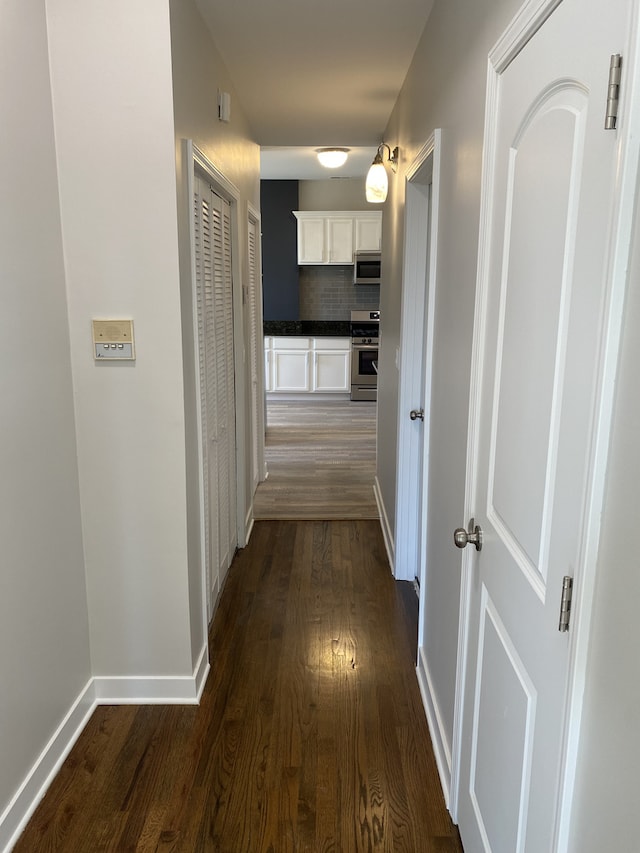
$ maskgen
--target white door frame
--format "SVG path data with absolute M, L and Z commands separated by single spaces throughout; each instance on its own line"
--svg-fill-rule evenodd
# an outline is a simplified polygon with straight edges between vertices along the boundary
M 245 427 L 246 419 L 246 378 L 244 368 L 244 318 L 241 269 L 239 191 L 196 146 L 192 140 L 183 140 L 183 161 L 185 165 L 186 195 L 189 205 L 189 230 L 191 261 L 191 283 L 193 314 L 192 318 L 193 338 L 196 356 L 195 361 L 195 377 L 198 441 L 199 512 L 200 518 L 200 558 L 203 594 L 203 604 L 206 635 L 212 604 L 209 600 L 206 573 L 206 555 L 204 507 L 204 470 L 202 426 L 202 414 L 203 402 L 201 398 L 198 357 L 198 329 L 195 260 L 195 239 L 192 209 L 194 194 L 195 167 L 205 172 L 216 192 L 230 203 L 231 211 L 234 359 L 235 384 L 236 462 L 236 520 L 238 547 L 243 548 L 246 543 L 245 508 L 246 503 L 247 455 Z
M 637 46 L 638 0 L 632 0 L 633 14 L 627 44 L 620 45 L 623 61 L 619 129 L 614 131 L 618 136 L 618 169 L 607 266 L 605 310 L 602 323 L 599 359 L 600 398 L 591 450 L 588 510 L 582 526 L 582 561 L 576 568 L 569 654 L 569 679 L 561 761 L 562 770 L 553 851 L 565 851 L 568 845 L 573 794 L 575 785 L 584 692 L 588 665 L 588 652 L 600 530 L 619 345 L 632 237 L 633 212 L 640 152 L 640 70 Z M 471 378 L 464 515 L 461 525 L 473 516 L 476 502 L 476 461 L 478 456 L 480 399 L 483 367 L 481 357 L 485 333 L 490 262 L 489 249 L 494 199 L 491 194 L 495 173 L 499 78 L 509 65 L 562 0 L 527 0 L 489 55 L 483 156 L 479 247 Z M 470 548 L 463 551 L 455 712 L 454 717 L 452 781 L 449 809 L 456 822 L 461 783 L 462 721 L 465 681 L 467 676 L 468 630 L 473 558 Z M 608 71 L 608 56 L 603 56 L 603 75 Z
M 401 346 L 400 351 L 400 382 L 398 412 L 398 469 L 396 487 L 396 517 L 394 574 L 396 579 L 413 581 L 417 569 L 422 591 L 424 587 L 420 558 L 425 548 L 428 471 L 429 421 L 433 353 L 438 234 L 438 216 L 440 169 L 441 129 L 436 129 L 425 143 L 407 171 L 405 187 L 405 231 L 403 269 Z M 421 434 L 416 434 L 416 425 L 409 419 L 409 412 L 424 400 L 425 417 Z M 430 213 L 428 200 L 416 187 L 431 183 Z M 415 508 L 421 497 L 423 510 L 421 519 L 416 517 Z M 429 238 L 429 254 L 425 250 L 425 233 Z M 426 306 L 427 310 L 427 329 L 423 329 Z

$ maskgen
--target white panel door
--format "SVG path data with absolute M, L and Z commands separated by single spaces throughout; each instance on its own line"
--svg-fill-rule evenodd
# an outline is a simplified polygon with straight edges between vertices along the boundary
M 581 0 L 565 0 L 501 74 L 498 90 L 492 220 L 484 333 L 481 344 L 481 389 L 473 507 L 484 534 L 484 547 L 474 558 L 469 627 L 469 652 L 464 702 L 458 819 L 465 850 L 498 853 L 541 853 L 552 850 L 560 780 L 563 730 L 568 683 L 569 635 L 558 631 L 562 576 L 576 574 L 583 557 L 593 435 L 598 394 L 598 357 L 616 157 L 616 132 L 603 130 L 609 55 L 621 51 L 627 26 L 628 0 L 584 4 Z

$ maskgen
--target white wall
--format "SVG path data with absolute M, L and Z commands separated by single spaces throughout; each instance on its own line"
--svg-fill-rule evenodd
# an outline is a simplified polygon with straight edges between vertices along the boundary
M 2 543 L 0 586 L 0 849 L 4 848 L 13 828 L 13 814 L 3 812 L 90 677 L 89 635 L 84 574 L 69 341 L 44 7 L 40 0 L 4 0 L 0 36 L 0 187 L 0 383 L 2 406 L 0 425 L 0 539 Z
M 634 253 L 630 272 L 617 386 L 592 628 L 591 643 L 570 847 L 571 853 L 600 853 L 604 850 L 634 851 L 640 846 L 640 812 L 637 807 L 638 761 L 640 754 L 640 666 L 637 604 L 640 600 L 640 574 L 634 538 L 638 525 L 638 484 L 640 480 L 640 398 L 638 392 L 638 365 L 640 361 L 640 290 L 637 285 L 640 278 L 640 218 L 636 215 Z
M 108 3 L 78 3 L 73 0 L 47 2 L 54 109 L 67 280 L 93 673 L 100 677 L 185 677 L 192 674 L 192 662 L 187 564 L 185 451 L 170 43 L 168 0 L 112 0 Z M 91 318 L 124 316 L 134 319 L 137 356 L 135 364 L 95 364 L 91 350 Z M 149 682 L 139 682 L 134 689 L 139 697 Z
M 243 284 L 247 284 L 247 206 L 250 202 L 258 211 L 260 204 L 259 176 L 260 164 L 260 148 L 252 139 L 249 126 L 228 74 L 210 34 L 193 0 L 170 0 L 176 161 L 177 165 L 177 202 L 180 251 L 181 298 L 183 325 L 183 356 L 185 399 L 186 442 L 190 596 L 192 619 L 192 645 L 196 647 L 201 630 L 194 615 L 202 608 L 200 545 L 199 471 L 196 400 L 197 396 L 195 350 L 192 319 L 191 249 L 189 239 L 191 201 L 185 194 L 185 172 L 191 166 L 184 161 L 183 140 L 190 139 L 239 191 L 240 267 Z M 244 487 L 245 501 L 240 513 L 243 520 L 252 516 L 252 487 L 249 464 L 251 443 L 249 358 L 245 362 L 245 397 L 238 401 L 245 413 L 243 427 L 248 454 Z M 217 115 L 217 90 L 231 93 L 231 122 L 220 122 Z M 245 306 L 242 321 L 244 340 L 248 342 L 250 333 L 247 306 Z
M 365 196 L 365 177 L 337 179 L 333 178 L 321 180 L 300 180 L 299 185 L 299 210 L 362 210 L 366 209 L 381 210 L 381 205 L 367 202 Z
M 452 545 L 452 530 L 466 522 L 463 516 L 470 370 L 478 238 L 487 54 L 520 6 L 519 0 L 436 0 L 384 137 L 391 146 L 399 145 L 400 163 L 398 175 L 390 175 L 390 190 L 383 215 L 383 278 L 386 286 L 381 287 L 381 342 L 379 384 L 378 457 L 378 481 L 391 528 L 395 527 L 395 511 L 398 375 L 394 357 L 400 344 L 405 172 L 436 127 L 442 129 L 438 288 L 436 305 L 433 397 L 429 415 L 431 420 L 430 529 L 438 533 L 428 543 L 426 638 L 428 662 L 445 741 L 450 746 L 453 728 L 461 555 Z

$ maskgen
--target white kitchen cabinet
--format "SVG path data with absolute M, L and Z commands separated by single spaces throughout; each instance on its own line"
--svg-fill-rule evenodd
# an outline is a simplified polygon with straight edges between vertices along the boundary
M 312 390 L 316 392 L 350 392 L 350 338 L 315 338 L 312 356 L 313 362 Z
M 328 264 L 349 264 L 353 263 L 353 221 L 350 217 L 336 216 L 331 216 L 326 218 L 326 247 L 325 251 Z
M 312 345 L 312 339 L 295 337 L 272 337 L 272 392 L 306 393 L 311 391 L 311 380 L 310 369 Z
M 309 217 L 298 218 L 297 227 L 298 264 L 321 264 L 325 263 L 325 219 L 321 216 L 311 216 Z
M 354 229 L 355 251 L 379 251 L 381 247 L 382 217 L 381 212 L 374 212 L 365 214 L 357 214 L 354 221 Z
M 269 393 L 272 389 L 272 340 L 270 336 L 265 336 L 264 341 L 264 355 L 265 377 L 265 391 Z
M 350 392 L 351 338 L 337 338 L 281 337 L 265 337 L 266 390 L 273 393 L 304 394 Z
M 297 221 L 298 255 L 298 265 L 309 265 L 352 264 L 355 250 L 380 250 L 382 213 L 378 211 L 294 211 Z

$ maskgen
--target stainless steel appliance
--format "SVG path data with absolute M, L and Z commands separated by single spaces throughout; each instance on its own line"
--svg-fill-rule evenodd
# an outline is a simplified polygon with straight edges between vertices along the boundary
M 355 253 L 354 262 L 354 283 L 357 285 L 380 285 L 381 281 L 381 253 L 378 251 L 359 251 Z
M 380 311 L 373 311 L 353 310 L 351 314 L 351 400 L 364 401 L 377 401 L 377 373 Z

